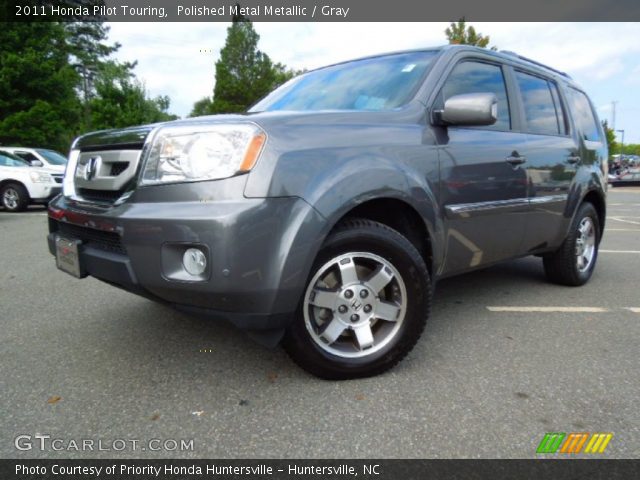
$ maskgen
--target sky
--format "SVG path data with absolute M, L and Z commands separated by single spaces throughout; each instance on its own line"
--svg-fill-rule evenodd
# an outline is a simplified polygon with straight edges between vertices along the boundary
M 601 118 L 613 123 L 613 102 L 616 102 L 615 129 L 624 131 L 624 143 L 640 143 L 640 23 L 525 23 L 503 22 L 493 23 L 469 22 L 477 31 L 491 37 L 490 45 L 495 45 L 500 50 L 509 50 L 569 73 L 589 94 Z M 110 40 L 123 45 L 116 55 L 119 60 L 137 60 L 136 74 L 145 84 L 150 95 L 168 95 L 171 100 L 171 112 L 183 117 L 188 115 L 195 101 L 212 94 L 215 81 L 215 63 L 224 44 L 228 24 L 222 22 L 200 23 L 141 23 L 115 22 L 110 24 Z M 398 50 L 436 46 L 447 43 L 444 31 L 449 23 L 297 23 L 255 22 L 254 27 L 260 36 L 259 48 L 274 60 L 296 69 L 310 69 L 341 61 L 368 55 Z M 618 132 L 618 142 L 623 134 Z

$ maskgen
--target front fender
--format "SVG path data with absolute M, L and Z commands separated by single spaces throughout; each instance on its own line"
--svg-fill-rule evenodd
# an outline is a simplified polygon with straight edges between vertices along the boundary
M 277 184 L 281 194 L 285 188 L 281 178 L 287 178 L 286 192 L 299 197 L 309 204 L 323 221 L 306 222 L 301 224 L 297 237 L 306 239 L 307 247 L 303 260 L 299 249 L 296 262 L 297 268 L 302 268 L 304 274 L 298 275 L 298 279 L 307 277 L 323 242 L 338 222 L 353 209 L 368 201 L 376 199 L 392 199 L 401 201 L 416 211 L 423 221 L 428 232 L 433 254 L 434 272 L 438 272 L 443 256 L 443 226 L 435 193 L 438 182 L 436 151 L 424 147 L 414 149 L 413 155 L 406 155 L 403 162 L 375 152 L 337 151 L 332 158 L 325 152 L 307 152 L 281 156 L 274 177 L 280 179 Z M 431 165 L 420 173 L 417 167 Z M 432 152 L 433 162 L 428 160 Z

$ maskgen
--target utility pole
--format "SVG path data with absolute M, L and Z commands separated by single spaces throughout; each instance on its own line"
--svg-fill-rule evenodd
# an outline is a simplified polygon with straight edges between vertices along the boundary
M 616 118 L 616 106 L 618 102 L 619 101 L 612 101 L 612 123 L 611 127 L 614 131 L 615 130 Z
M 625 130 L 623 129 L 619 130 L 616 130 L 616 131 L 621 133 L 622 134 L 621 137 L 620 152 L 622 158 L 624 147 L 624 138 Z

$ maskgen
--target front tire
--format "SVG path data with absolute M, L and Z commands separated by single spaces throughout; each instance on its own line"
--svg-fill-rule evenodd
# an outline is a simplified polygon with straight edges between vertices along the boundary
M 27 191 L 22 185 L 15 183 L 11 183 L 4 186 L 0 191 L 0 198 L 5 209 L 10 212 L 19 212 L 25 210 L 29 202 L 29 196 Z
M 321 378 L 337 380 L 373 376 L 390 369 L 403 359 L 415 345 L 423 331 L 429 314 L 431 299 L 431 283 L 425 262 L 414 246 L 398 232 L 380 223 L 365 219 L 352 219 L 344 222 L 327 238 L 314 264 L 296 318 L 287 330 L 283 344 L 289 355 L 300 367 Z
M 599 242 L 601 237 L 599 217 L 595 208 L 591 203 L 585 202 L 580 207 L 573 221 L 566 239 L 557 251 L 543 257 L 543 264 L 547 278 L 554 283 L 570 286 L 580 286 L 586 283 L 591 277 L 595 268 L 598 254 Z

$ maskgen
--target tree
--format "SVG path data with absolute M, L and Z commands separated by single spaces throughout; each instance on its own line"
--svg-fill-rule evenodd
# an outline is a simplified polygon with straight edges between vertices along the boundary
M 490 41 L 490 37 L 477 33 L 473 26 L 466 26 L 466 22 L 463 16 L 458 22 L 452 22 L 448 28 L 446 28 L 445 33 L 448 39 L 449 44 L 470 45 L 486 48 Z M 490 50 L 497 50 L 497 47 L 493 46 Z
M 82 130 L 89 130 L 124 127 L 144 123 L 170 120 L 177 118 L 167 112 L 170 102 L 169 97 L 161 96 L 150 99 L 143 84 L 135 78 L 134 69 L 138 62 L 118 62 L 110 57 L 122 46 L 118 43 L 107 44 L 109 29 L 98 17 L 93 22 L 74 22 L 66 24 L 67 42 L 72 63 L 81 79 L 77 89 L 83 108 Z
M 618 147 L 618 143 L 615 141 L 616 136 L 614 130 L 609 127 L 607 120 L 603 120 L 602 125 L 605 133 L 609 154 L 610 155 L 614 154 Z
M 69 62 L 66 44 L 65 30 L 60 24 L 52 22 L 8 22 L 1 25 L 0 33 L 0 143 L 39 146 L 66 151 L 73 136 L 78 133 L 78 124 L 80 107 L 74 88 L 78 81 L 78 76 Z
M 91 123 L 95 129 L 117 128 L 176 119 L 177 117 L 168 113 L 170 99 L 166 96 L 160 96 L 153 98 L 149 98 L 143 83 L 139 81 L 131 71 L 130 65 L 112 61 L 102 64 L 97 72 L 95 82 L 95 95 L 89 102 L 89 107 L 91 114 Z
M 231 26 L 227 29 L 227 36 L 225 44 L 221 51 L 220 58 L 215 65 L 216 81 L 212 103 L 209 109 L 203 98 L 194 107 L 194 112 L 206 111 L 206 113 L 223 113 L 244 112 L 252 105 L 276 87 L 293 76 L 295 72 L 288 70 L 281 64 L 273 64 L 269 56 L 257 49 L 259 36 L 255 30 L 251 21 L 243 15 L 234 15 Z
M 14 22 L 1 24 L 0 32 L 0 144 L 13 144 L 46 147 L 66 152 L 73 137 L 88 130 L 120 127 L 176 119 L 167 112 L 171 101 L 164 95 L 150 99 L 142 82 L 136 79 L 133 70 L 135 63 L 118 62 L 110 58 L 120 45 L 106 45 L 108 29 L 102 23 Z
M 189 117 L 196 117 L 205 115 L 209 115 L 213 112 L 212 107 L 213 109 L 213 102 L 211 97 L 203 97 L 203 98 L 195 102 L 191 112 L 190 111 Z
M 66 23 L 67 41 L 71 64 L 79 75 L 80 82 L 77 88 L 83 107 L 83 129 L 92 129 L 91 120 L 90 101 L 95 94 L 95 84 L 96 76 L 102 65 L 109 60 L 110 56 L 120 48 L 120 44 L 116 43 L 112 45 L 106 43 L 109 29 L 102 21 L 84 22 L 83 21 Z M 132 69 L 136 64 L 126 64 Z

